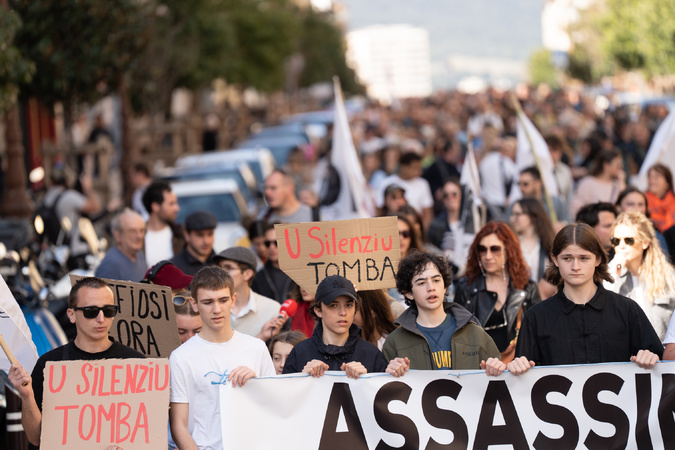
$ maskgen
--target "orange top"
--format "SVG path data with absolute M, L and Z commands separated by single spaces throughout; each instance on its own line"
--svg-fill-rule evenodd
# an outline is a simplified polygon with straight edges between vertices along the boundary
M 671 190 L 667 192 L 663 199 L 648 191 L 645 192 L 648 202 L 651 219 L 657 229 L 663 233 L 674 225 L 675 225 L 675 196 Z

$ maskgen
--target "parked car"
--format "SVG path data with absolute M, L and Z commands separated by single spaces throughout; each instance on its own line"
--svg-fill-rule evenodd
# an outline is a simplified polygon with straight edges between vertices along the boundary
M 256 183 L 261 191 L 265 180 L 272 172 L 275 168 L 275 160 L 272 154 L 268 149 L 262 148 L 244 148 L 246 149 L 225 150 L 196 154 L 185 155 L 178 158 L 175 164 L 177 168 L 198 167 L 207 167 L 221 163 L 248 164 L 252 171 L 256 179 Z
M 307 133 L 304 124 L 300 122 L 292 122 L 282 125 L 262 128 L 249 137 L 252 139 L 254 138 L 288 136 L 296 136 L 305 139 L 307 143 L 310 143 L 310 138 Z
M 297 147 L 302 148 L 308 144 L 305 138 L 297 136 L 264 136 L 258 137 L 254 136 L 236 145 L 237 149 L 253 149 L 264 148 L 269 150 L 272 154 L 278 167 L 285 165 L 292 150 Z
M 208 211 L 216 217 L 218 224 L 215 230 L 214 249 L 217 253 L 227 248 L 238 245 L 249 246 L 247 232 L 242 225 L 242 220 L 247 214 L 246 204 L 237 184 L 233 179 L 215 179 L 189 180 L 177 180 L 171 183 L 172 190 L 177 197 L 180 208 L 176 223 L 183 224 L 187 216 L 196 211 Z
M 205 165 L 198 165 L 168 168 L 163 170 L 158 173 L 159 178 L 168 182 L 183 180 L 229 179 L 235 181 L 250 213 L 255 214 L 262 200 L 262 196 L 256 176 L 250 167 L 246 162 L 228 161 L 222 161 Z

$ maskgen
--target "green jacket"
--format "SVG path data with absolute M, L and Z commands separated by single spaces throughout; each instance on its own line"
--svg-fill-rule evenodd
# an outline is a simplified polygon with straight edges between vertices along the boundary
M 490 357 L 500 358 L 500 354 L 493 340 L 478 323 L 477 319 L 468 311 L 458 304 L 447 302 L 443 304 L 445 312 L 453 315 L 458 326 L 451 339 L 451 369 L 457 370 L 480 369 L 480 362 Z M 417 307 L 413 305 L 401 314 L 396 323 L 401 325 L 389 335 L 383 347 L 383 353 L 388 361 L 398 357 L 409 357 L 411 369 L 430 370 L 434 369 L 430 347 L 427 340 L 418 328 L 416 321 L 418 313 Z

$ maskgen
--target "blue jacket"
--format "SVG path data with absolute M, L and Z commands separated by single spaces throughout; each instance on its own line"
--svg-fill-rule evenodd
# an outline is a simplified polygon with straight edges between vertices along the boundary
M 283 373 L 300 373 L 308 362 L 315 359 L 323 361 L 330 366 L 328 370 L 339 371 L 342 364 L 356 361 L 361 363 L 369 373 L 376 372 L 384 372 L 389 364 L 377 347 L 361 338 L 361 328 L 352 323 L 349 332 L 349 337 L 344 346 L 325 345 L 322 338 L 323 332 L 322 322 L 318 322 L 315 328 L 312 337 L 296 345 L 291 351 L 284 365 Z

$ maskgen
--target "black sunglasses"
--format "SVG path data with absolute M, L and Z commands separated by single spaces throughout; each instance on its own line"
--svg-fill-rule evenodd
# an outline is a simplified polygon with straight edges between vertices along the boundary
M 73 310 L 78 311 L 82 311 L 84 318 L 89 319 L 95 319 L 102 310 L 104 317 L 109 318 L 115 317 L 119 311 L 119 307 L 116 305 L 107 305 L 102 307 L 95 306 L 79 307 L 72 307 Z
M 277 246 L 277 242 L 274 240 L 266 240 L 265 239 L 264 244 L 268 249 L 269 247 L 270 249 L 271 245 Z
M 631 237 L 619 238 L 612 237 L 610 240 L 612 245 L 616 247 L 620 245 L 622 238 L 628 247 L 629 246 L 633 246 L 636 242 L 635 238 Z
M 476 248 L 480 256 L 486 255 L 489 250 L 492 254 L 497 255 L 501 254 L 502 250 L 502 246 L 495 245 L 488 247 L 481 245 L 480 245 Z
M 399 231 L 399 236 L 406 239 L 411 237 L 411 232 L 408 230 L 402 230 L 404 231 Z

